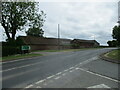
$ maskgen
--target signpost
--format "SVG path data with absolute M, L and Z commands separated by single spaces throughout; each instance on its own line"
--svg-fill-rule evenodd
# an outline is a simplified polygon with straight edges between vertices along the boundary
M 29 53 L 29 52 L 31 48 L 31 47 L 27 45 L 22 45 L 24 46 L 21 46 L 22 53 Z

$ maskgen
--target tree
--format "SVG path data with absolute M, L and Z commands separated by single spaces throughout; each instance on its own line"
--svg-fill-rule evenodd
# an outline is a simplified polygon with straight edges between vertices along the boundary
M 115 40 L 117 41 L 119 46 L 120 46 L 120 26 L 115 26 L 113 29 L 112 35 L 113 39 L 117 39 Z
M 41 37 L 43 37 L 44 32 L 42 28 L 44 22 L 45 22 L 44 18 L 46 18 L 46 15 L 42 10 L 40 14 L 36 14 L 32 23 L 32 25 L 29 25 L 32 27 L 28 29 L 30 30 L 26 31 L 27 35 Z
M 35 2 L 2 2 L 2 18 L 1 23 L 4 29 L 7 36 L 8 40 L 10 39 L 15 40 L 15 38 L 16 32 L 22 30 L 26 28 L 26 26 L 28 26 L 32 24 L 36 15 L 37 15 L 37 10 L 39 10 L 35 7 L 39 4 Z M 38 16 L 39 18 L 41 17 L 39 16 Z
M 117 41 L 115 40 L 111 40 L 113 41 L 108 41 L 107 44 L 111 47 L 116 47 L 117 45 Z

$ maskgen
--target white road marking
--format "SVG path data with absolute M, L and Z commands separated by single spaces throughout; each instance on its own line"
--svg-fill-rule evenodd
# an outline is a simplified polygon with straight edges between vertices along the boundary
M 104 84 L 99 84 L 101 85 L 97 85 L 88 87 L 89 88 L 111 88 L 109 87 L 108 86 Z
M 56 80 L 60 78 L 60 76 L 53 79 L 57 79 Z
M 72 70 L 68 72 L 73 72 L 75 70 Z
M 10 61 L 2 62 L 3 64 L 8 63 L 20 61 L 26 60 L 24 59 L 18 59 L 16 60 Z M 37 57 L 27 58 L 25 59 L 29 59 L 38 58 L 39 56 Z
M 80 68 L 75 68 L 77 70 Z
M 68 68 L 70 69 L 74 69 L 74 67 L 70 67 L 72 68 Z
M 97 59 L 98 59 L 98 57 L 94 57 L 92 58 L 91 58 L 87 60 L 80 63 L 79 64 L 79 65 L 84 64 L 86 64 Z
M 6 80 L 11 78 L 15 78 L 14 77 L 23 75 L 27 73 L 29 73 L 33 71 L 39 70 L 37 69 L 34 70 L 33 68 L 32 70 L 24 71 L 26 72 L 21 72 L 11 75 L 3 77 L 2 76 L 2 80 Z
M 43 88 L 39 86 L 38 86 L 35 88 Z
M 67 75 L 65 74 L 65 73 L 61 75 L 63 76 Z
M 63 71 L 66 72 L 70 69 L 66 69 L 66 70 Z
M 47 83 L 42 84 L 45 85 L 47 85 Z
M 48 77 L 46 78 L 48 79 L 52 78 L 56 75 L 53 75 Z
M 61 72 L 60 72 L 55 75 L 59 75 L 63 73 Z
M 49 79 L 55 76 L 62 74 L 62 76 L 65 76 L 66 74 L 64 72 L 67 72 L 68 71 L 71 70 L 70 72 L 73 72 L 74 70 L 71 70 L 71 69 L 76 69 L 77 70 L 79 69 L 90 73 L 96 75 L 95 73 L 90 72 L 81 68 L 74 68 L 82 64 L 85 64 L 96 59 L 97 57 L 93 57 L 93 58 L 87 60 L 82 62 L 82 63 L 79 63 L 79 64 L 75 65 L 75 67 L 71 67 L 69 69 L 64 70 L 63 72 L 60 72 L 54 75 L 50 76 L 43 80 L 40 80 L 40 81 L 36 82 L 36 84 L 38 84 L 44 82 L 46 79 Z M 56 80 L 62 77 L 61 76 L 59 76 L 53 79 L 56 79 Z M 62 73 L 63 73 L 63 74 Z M 98 75 L 97 75 L 98 76 Z
M 95 73 L 87 70 L 85 70 L 81 68 L 78 68 L 81 70 L 89 73 L 103 78 L 110 80 L 115 82 L 120 83 L 120 81 L 119 81 L 115 79 L 113 79 L 109 77 Z
M 30 88 L 34 85 L 30 85 L 26 87 L 24 88 Z
M 38 84 L 43 82 L 47 79 L 42 79 L 44 80 L 41 80 L 35 83 L 36 84 Z
M 44 62 L 40 62 L 38 63 L 37 61 L 37 63 L 25 65 L 24 66 L 16 67 L 4 70 L 0 71 L 0 72 L 4 72 L 13 70 L 22 68 L 34 65 L 36 65 Z

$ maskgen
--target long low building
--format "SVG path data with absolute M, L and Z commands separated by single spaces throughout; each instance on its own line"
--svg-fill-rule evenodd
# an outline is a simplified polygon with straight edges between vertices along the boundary
M 63 49 L 67 49 L 71 48 L 71 39 L 64 39 L 50 38 L 43 38 L 39 37 L 27 36 L 20 36 L 20 38 L 24 41 L 25 45 L 29 45 L 30 46 L 32 51 L 35 50 L 48 50 Z
M 95 40 L 87 40 L 79 39 L 75 39 L 71 41 L 71 43 L 74 49 L 75 48 L 84 48 L 97 47 L 101 45 Z
M 38 50 L 49 50 L 64 49 L 78 48 L 89 47 L 95 47 L 99 46 L 99 43 L 95 40 L 87 40 L 75 39 L 73 40 L 69 39 L 65 39 L 51 38 L 44 38 L 40 37 L 28 36 L 20 36 L 20 37 L 23 41 L 25 44 L 25 45 L 29 45 L 31 47 L 31 51 Z

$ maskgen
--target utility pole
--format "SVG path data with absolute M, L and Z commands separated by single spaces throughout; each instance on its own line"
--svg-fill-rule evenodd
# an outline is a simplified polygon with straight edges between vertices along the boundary
M 58 50 L 60 50 L 60 25 L 58 23 Z
M 94 36 L 94 41 L 95 39 L 95 34 Z

